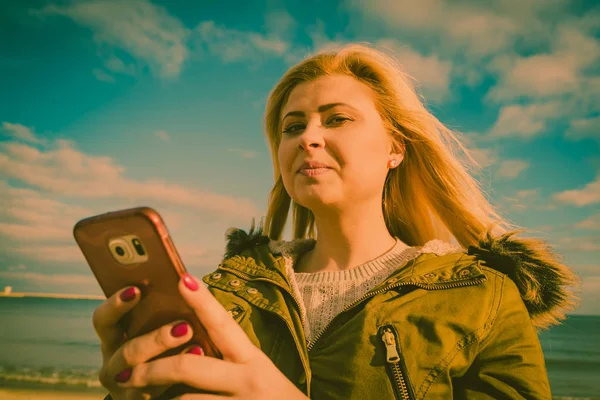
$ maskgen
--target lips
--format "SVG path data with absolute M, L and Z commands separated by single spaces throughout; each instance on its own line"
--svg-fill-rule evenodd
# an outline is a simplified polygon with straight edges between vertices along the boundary
M 297 172 L 301 172 L 303 170 L 310 170 L 323 168 L 327 169 L 331 168 L 326 164 L 315 161 L 308 161 L 303 163 L 300 167 Z

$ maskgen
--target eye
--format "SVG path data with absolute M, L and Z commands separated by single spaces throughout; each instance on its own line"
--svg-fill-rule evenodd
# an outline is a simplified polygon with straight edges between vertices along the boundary
M 304 126 L 301 124 L 297 123 L 295 124 L 291 124 L 286 127 L 282 132 L 285 134 L 292 134 L 297 132 L 299 131 L 295 128 L 301 128 Z
M 346 122 L 347 121 L 351 120 L 351 119 L 340 114 L 335 114 L 329 118 L 328 123 L 338 124 L 342 124 Z

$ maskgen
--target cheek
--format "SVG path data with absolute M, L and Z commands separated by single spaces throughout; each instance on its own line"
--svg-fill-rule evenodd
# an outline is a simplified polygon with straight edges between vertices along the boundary
M 338 152 L 340 159 L 344 166 L 343 170 L 349 174 L 345 177 L 352 181 L 356 181 L 361 185 L 379 181 L 382 175 L 384 176 L 387 172 L 386 165 L 386 157 L 387 155 L 386 148 L 376 141 L 362 140 L 350 141 L 341 145 Z
M 289 146 L 287 142 L 285 141 L 281 141 L 278 150 L 277 155 L 280 167 L 282 171 L 282 173 L 287 169 L 289 168 L 289 165 L 293 160 L 290 159 L 291 157 Z
M 294 159 L 293 149 L 290 148 L 289 143 L 282 141 L 279 146 L 277 154 L 280 170 L 281 175 L 286 188 L 291 175 L 291 170 L 293 163 Z

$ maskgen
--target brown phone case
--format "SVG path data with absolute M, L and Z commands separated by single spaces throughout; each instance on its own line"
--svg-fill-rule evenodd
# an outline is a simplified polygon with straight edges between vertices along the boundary
M 188 322 L 193 330 L 193 338 L 185 345 L 166 352 L 159 357 L 180 353 L 185 347 L 193 343 L 201 346 L 207 356 L 223 358 L 208 336 L 206 331 L 194 313 L 181 296 L 178 289 L 178 282 L 186 270 L 178 254 L 162 219 L 156 211 L 148 207 L 139 207 L 102 214 L 83 219 L 74 226 L 73 233 L 76 241 L 107 298 L 124 287 L 132 285 L 137 286 L 141 292 L 141 300 L 121 321 L 121 326 L 129 339 L 147 333 L 176 320 L 182 319 Z M 140 240 L 148 257 L 145 262 L 123 265 L 117 261 L 109 249 L 109 241 L 113 238 L 125 235 L 136 235 Z

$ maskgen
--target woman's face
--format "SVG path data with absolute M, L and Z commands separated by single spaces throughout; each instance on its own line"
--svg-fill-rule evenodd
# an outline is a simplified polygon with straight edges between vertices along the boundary
M 321 77 L 310 82 L 300 84 L 293 89 L 281 113 L 281 140 L 278 156 L 284 186 L 293 200 L 314 212 L 324 207 L 334 207 L 339 209 L 375 200 L 381 206 L 381 195 L 390 160 L 402 161 L 400 155 L 391 153 L 391 141 L 373 101 L 370 88 L 354 78 L 341 75 Z M 304 162 L 324 164 L 327 168 L 301 168 Z

